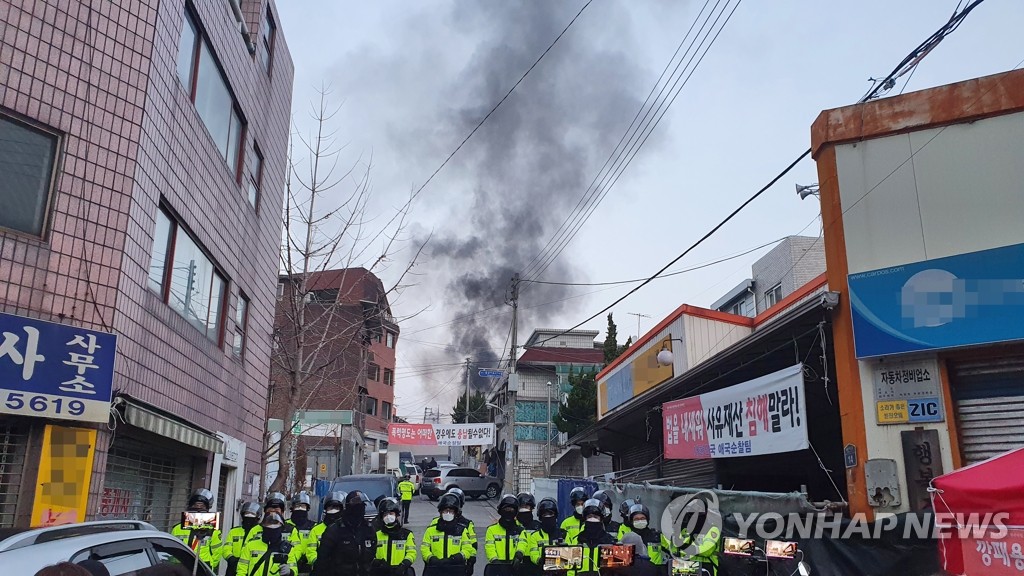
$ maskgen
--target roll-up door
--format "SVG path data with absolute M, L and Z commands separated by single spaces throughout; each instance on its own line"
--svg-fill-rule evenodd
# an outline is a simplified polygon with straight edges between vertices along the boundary
M 967 465 L 984 460 L 1016 448 L 1024 447 L 1024 363 L 1024 355 L 983 361 L 955 362 L 949 364 L 957 415 L 963 464 Z
M 653 480 L 659 477 L 658 464 L 661 458 L 661 447 L 651 443 L 642 443 L 620 455 L 621 470 L 616 472 L 616 478 L 628 482 L 641 482 L 647 480 Z
M 696 459 L 692 460 L 672 459 L 662 462 L 662 472 L 665 484 L 674 486 L 698 488 L 714 488 L 717 484 L 717 474 L 713 459 Z
M 17 509 L 18 498 L 20 494 L 28 444 L 29 429 L 28 425 L 16 422 L 5 422 L 0 424 L 0 528 L 8 528 L 14 526 Z
M 163 453 L 139 441 L 128 438 L 119 438 L 113 442 L 107 457 L 106 470 L 98 519 L 134 519 L 149 522 L 161 530 L 168 530 L 179 521 L 181 512 L 185 509 L 188 497 L 191 491 L 192 459 L 169 453 Z

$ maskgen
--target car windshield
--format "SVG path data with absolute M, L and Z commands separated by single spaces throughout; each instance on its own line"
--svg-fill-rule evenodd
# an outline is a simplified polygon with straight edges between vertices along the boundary
M 394 493 L 391 482 L 385 478 L 374 479 L 364 478 L 350 478 L 352 479 L 341 478 L 335 482 L 332 491 L 340 491 L 351 492 L 357 490 L 361 491 L 371 502 L 375 500 L 380 496 L 393 497 Z

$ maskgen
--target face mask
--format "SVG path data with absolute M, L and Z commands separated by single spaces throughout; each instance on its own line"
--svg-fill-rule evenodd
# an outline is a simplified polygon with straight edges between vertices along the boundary
M 294 523 L 299 524 L 305 524 L 308 520 L 308 510 L 297 509 L 292 511 L 291 518 Z
M 638 530 L 644 530 L 648 525 L 648 521 L 646 520 L 637 520 L 633 521 L 633 527 Z
M 546 533 L 551 533 L 556 529 L 557 525 L 557 516 L 543 516 L 539 519 L 542 527 Z
M 254 516 L 243 516 L 241 523 L 243 527 L 246 531 L 250 530 L 258 524 L 258 518 Z
M 275 527 L 264 526 L 262 535 L 263 541 L 269 544 L 274 544 L 281 541 L 283 527 L 279 525 Z
M 600 518 L 587 518 L 583 529 L 586 534 L 593 536 L 604 531 L 604 527 L 602 522 Z
M 324 516 L 324 523 L 329 525 L 337 521 L 342 515 L 341 510 L 326 510 Z
M 351 504 L 344 510 L 344 517 L 350 520 L 354 520 L 356 519 L 360 520 L 364 517 L 366 508 L 365 503 L 361 502 L 357 504 Z
M 452 512 L 443 512 L 441 515 L 442 520 L 443 520 L 447 522 L 451 522 L 455 519 L 455 514 Z
M 574 507 L 575 513 L 578 515 L 582 515 L 584 507 L 583 505 L 578 505 Z
M 532 511 L 528 510 L 525 511 L 521 510 L 517 515 L 517 520 L 525 526 L 533 521 Z
M 383 521 L 385 525 L 390 526 L 394 525 L 397 520 L 397 514 L 385 514 L 383 517 Z

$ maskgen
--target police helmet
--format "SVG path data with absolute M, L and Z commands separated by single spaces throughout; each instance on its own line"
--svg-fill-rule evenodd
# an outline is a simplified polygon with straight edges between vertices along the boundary
M 333 491 L 324 499 L 324 509 L 335 507 L 343 509 L 348 495 L 347 492 L 341 491 Z
M 553 499 L 549 497 L 542 499 L 538 505 L 537 514 L 538 512 L 538 517 L 549 516 L 557 516 L 558 512 L 557 502 Z
M 308 510 L 311 506 L 311 500 L 310 496 L 307 492 L 303 491 L 294 495 L 291 500 L 291 508 L 294 509 L 300 505 L 305 505 Z
M 519 502 L 517 497 L 511 494 L 505 494 L 501 499 L 498 504 L 497 509 L 500 513 L 502 509 L 511 508 L 514 512 L 518 512 Z
M 610 494 L 605 490 L 597 490 L 592 496 L 592 498 L 600 501 L 602 505 L 602 514 L 605 518 L 611 516 L 613 505 L 613 501 Z
M 254 517 L 258 519 L 262 516 L 262 509 L 258 503 L 250 501 L 242 504 L 239 511 L 242 517 Z
M 584 509 L 582 514 L 584 518 L 595 515 L 603 517 L 603 504 L 601 500 L 592 498 L 585 501 L 584 505 Z
M 264 503 L 264 509 L 275 507 L 284 510 L 286 507 L 286 499 L 285 495 L 279 492 L 272 492 L 268 494 Z
M 578 502 L 585 502 L 588 498 L 587 492 L 584 488 L 580 487 L 575 487 L 570 491 L 569 498 L 571 503 L 575 505 Z
M 623 500 L 620 504 L 619 509 L 619 513 L 622 518 L 624 522 L 628 522 L 629 517 L 631 508 L 635 505 L 641 503 L 640 497 Z
M 189 497 L 187 504 L 189 508 L 193 508 L 196 504 L 201 503 L 205 505 L 207 510 L 212 509 L 213 494 L 210 490 L 203 488 L 197 490 Z
M 265 527 L 276 525 L 284 526 L 284 519 L 279 513 L 274 512 L 266 515 L 263 519 L 261 524 Z
M 650 522 L 651 518 L 650 511 L 646 505 L 640 504 L 635 504 L 630 508 L 628 517 L 631 525 L 634 517 L 638 515 L 642 515 Z
M 535 497 L 531 494 L 527 492 L 520 492 L 517 497 L 519 507 L 528 507 L 535 510 L 537 503 Z
M 378 512 L 382 515 L 388 512 L 397 513 L 401 514 L 401 507 L 398 501 L 394 498 L 389 497 L 382 500 L 378 506 Z
M 459 505 L 460 511 L 465 504 L 465 494 L 460 488 L 456 487 L 451 487 L 447 493 L 453 495 L 457 497 L 459 501 Z
M 451 509 L 455 510 L 457 513 L 461 512 L 462 506 L 458 496 L 452 493 L 447 493 L 440 498 L 438 502 L 438 510 Z

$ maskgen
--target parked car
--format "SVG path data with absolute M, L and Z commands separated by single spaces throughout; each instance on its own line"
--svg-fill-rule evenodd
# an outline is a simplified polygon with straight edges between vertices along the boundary
M 0 565 L 4 574 L 19 575 L 32 575 L 44 567 L 64 561 L 77 563 L 90 558 L 103 563 L 112 576 L 133 575 L 142 569 L 161 564 L 170 564 L 184 566 L 189 573 L 204 576 L 214 576 L 208 567 L 199 560 L 194 553 L 179 540 L 147 523 L 129 520 L 89 522 L 26 530 L 6 529 L 0 532 Z
M 461 467 L 447 467 L 428 470 L 424 472 L 424 478 L 420 493 L 426 494 L 432 501 L 436 501 L 451 488 L 458 487 L 465 493 L 466 497 L 475 499 L 481 497 L 489 499 L 497 498 L 500 494 L 501 488 L 501 480 L 495 477 L 485 475 L 474 469 Z
M 330 492 L 339 491 L 350 492 L 358 490 L 366 497 L 367 503 L 365 515 L 368 520 L 375 517 L 377 513 L 375 502 L 382 497 L 398 497 L 397 489 L 398 479 L 392 472 L 387 474 L 369 474 L 349 475 L 337 478 L 332 484 Z

